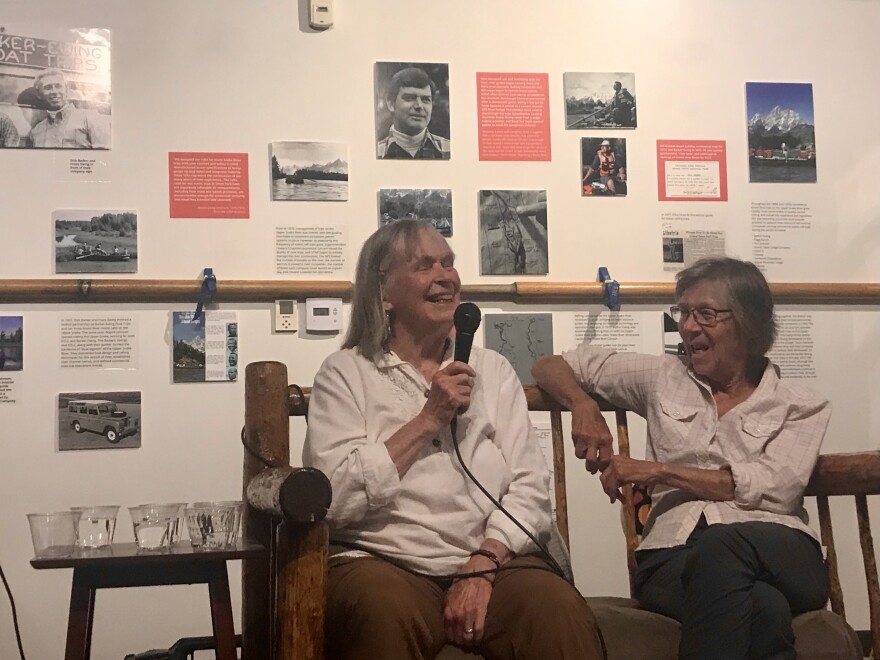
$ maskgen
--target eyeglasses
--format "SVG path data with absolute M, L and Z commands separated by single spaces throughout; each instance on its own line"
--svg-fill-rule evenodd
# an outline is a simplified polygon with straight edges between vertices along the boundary
M 670 315 L 675 323 L 680 324 L 684 322 L 691 314 L 698 325 L 705 327 L 713 327 L 717 325 L 720 320 L 724 320 L 723 318 L 719 318 L 718 314 L 729 314 L 733 311 L 729 309 L 697 308 L 695 309 L 689 309 L 685 307 L 675 305 L 670 307 Z

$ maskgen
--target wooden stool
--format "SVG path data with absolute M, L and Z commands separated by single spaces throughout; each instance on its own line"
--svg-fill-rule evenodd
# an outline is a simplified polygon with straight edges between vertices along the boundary
M 251 543 L 220 550 L 195 550 L 187 544 L 174 546 L 164 551 L 139 551 L 134 543 L 112 545 L 105 549 L 93 550 L 76 549 L 69 557 L 48 557 L 38 556 L 31 560 L 31 565 L 37 569 L 73 568 L 73 573 L 65 656 L 65 660 L 89 660 L 93 622 L 96 590 L 102 588 L 111 588 L 206 583 L 208 587 L 217 660 L 237 660 L 237 655 L 226 562 L 265 555 L 265 547 Z

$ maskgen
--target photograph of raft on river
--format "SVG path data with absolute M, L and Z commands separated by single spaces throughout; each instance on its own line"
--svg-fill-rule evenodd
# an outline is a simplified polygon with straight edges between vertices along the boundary
M 451 237 L 453 232 L 452 219 L 452 193 L 450 189 L 379 189 L 379 227 L 407 218 L 425 221 L 429 223 L 445 237 Z
M 55 273 L 137 273 L 137 212 L 131 211 L 76 210 L 57 210 L 52 215 L 55 231 Z
M 346 201 L 348 197 L 348 166 L 347 145 L 342 143 L 314 142 L 272 142 L 271 147 L 271 197 L 272 201 L 293 200 L 320 201 Z
M 816 183 L 817 179 L 815 132 L 812 85 L 808 83 L 786 83 L 746 82 L 746 93 L 750 182 Z

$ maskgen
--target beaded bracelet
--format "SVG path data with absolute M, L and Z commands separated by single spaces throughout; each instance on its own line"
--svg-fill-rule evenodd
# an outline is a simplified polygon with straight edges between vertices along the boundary
M 501 563 L 497 555 L 489 550 L 481 548 L 469 554 L 471 557 L 476 556 L 482 556 L 487 558 L 495 564 L 496 568 L 500 569 Z

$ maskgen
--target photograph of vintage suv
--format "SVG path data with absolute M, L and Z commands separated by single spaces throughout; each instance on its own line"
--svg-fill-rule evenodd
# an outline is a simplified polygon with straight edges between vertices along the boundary
M 140 392 L 106 392 L 102 393 L 59 393 L 59 450 L 67 450 L 133 447 L 141 447 L 140 426 L 140 410 L 141 396 Z M 94 436 L 102 436 L 101 441 Z

